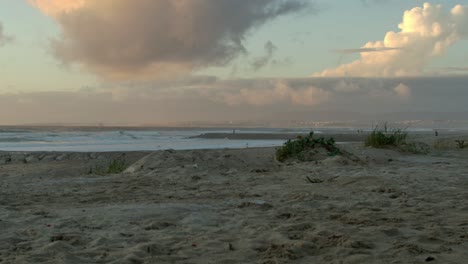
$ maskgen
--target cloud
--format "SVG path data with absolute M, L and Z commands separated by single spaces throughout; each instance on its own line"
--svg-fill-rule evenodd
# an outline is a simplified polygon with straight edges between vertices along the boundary
M 266 54 L 264 56 L 258 57 L 253 60 L 251 64 L 252 69 L 255 71 L 257 71 L 269 64 L 272 60 L 275 52 L 276 52 L 277 48 L 271 41 L 268 41 L 264 46 Z
M 212 66 L 224 66 L 238 55 L 246 52 L 244 41 L 249 32 L 275 18 L 300 11 L 311 6 L 311 1 L 305 0 L 195 0 L 83 0 L 79 1 L 45 0 L 29 0 L 30 3 L 55 19 L 61 27 L 61 36 L 52 41 L 52 49 L 58 59 L 67 64 L 78 64 L 99 75 L 112 79 L 140 76 L 170 76 Z
M 367 48 L 349 49 L 338 49 L 332 50 L 332 52 L 344 54 L 362 53 L 373 52 L 382 52 L 392 50 L 399 50 L 402 48 L 394 47 L 378 47 L 374 48 Z
M 388 3 L 392 1 L 390 0 L 361 0 L 361 3 L 366 6 L 368 6 L 372 4 L 377 4 Z
M 395 93 L 402 98 L 407 99 L 411 96 L 411 91 L 410 87 L 402 83 L 399 84 L 399 85 L 394 88 Z
M 468 67 L 448 67 L 444 68 L 441 68 L 442 71 L 451 72 L 468 72 Z
M 340 93 L 350 93 L 359 92 L 361 89 L 360 85 L 356 82 L 354 81 L 340 80 L 334 87 L 333 91 Z
M 2 23 L 0 23 L 0 46 L 2 46 L 8 43 L 13 41 L 13 37 L 10 36 L 5 34 L 4 32 Z
M 35 6 L 41 10 L 43 12 L 48 15 L 54 16 L 58 15 L 62 13 L 67 13 L 80 8 L 84 6 L 87 0 L 27 0 L 31 5 Z
M 280 120 L 289 121 L 298 120 L 322 121 L 341 120 L 362 120 L 370 126 L 371 120 L 417 119 L 425 118 L 429 120 L 440 119 L 456 119 L 467 120 L 468 106 L 466 102 L 468 91 L 466 87 L 468 76 L 443 77 L 379 78 L 311 78 L 289 79 L 249 79 L 221 80 L 207 76 L 181 78 L 169 88 L 164 80 L 123 84 L 118 87 L 111 86 L 87 88 L 72 92 L 37 92 L 0 94 L 0 124 L 55 123 L 65 122 L 77 124 L 143 124 L 178 125 L 193 121 L 226 123 L 230 121 L 257 121 L 257 125 L 264 120 L 274 122 Z M 401 114 L 388 114 L 402 112 Z M 287 122 L 281 125 L 291 124 Z
M 425 68 L 432 59 L 443 55 L 449 47 L 459 41 L 468 37 L 468 6 L 456 5 L 449 13 L 444 9 L 442 5 L 434 5 L 426 2 L 422 7 L 416 7 L 404 13 L 403 20 L 398 26 L 400 30 L 397 32 L 391 31 L 386 34 L 383 41 L 369 42 L 363 46 L 361 50 L 385 50 L 385 52 L 361 52 L 361 58 L 350 63 L 342 65 L 336 68 L 326 70 L 320 73 L 315 73 L 314 76 L 328 76 L 332 77 L 343 76 L 377 77 L 408 76 L 415 76 L 423 74 Z M 401 49 L 393 49 L 393 47 L 401 47 Z
M 270 80 L 262 82 L 262 87 L 257 87 L 252 89 L 242 88 L 232 91 L 228 91 L 224 90 L 216 92 L 209 97 L 215 98 L 216 101 L 220 101 L 230 105 L 242 105 L 244 104 L 257 106 L 272 105 L 283 103 L 294 105 L 298 105 L 311 106 L 326 102 L 331 93 L 323 89 L 312 86 L 297 88 L 293 88 L 286 80 Z

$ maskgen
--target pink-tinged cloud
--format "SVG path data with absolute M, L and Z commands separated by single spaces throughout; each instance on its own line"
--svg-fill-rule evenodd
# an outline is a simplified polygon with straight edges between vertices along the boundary
M 60 14 L 70 12 L 74 10 L 78 9 L 82 7 L 87 3 L 85 2 L 91 2 L 88 0 L 27 0 L 30 4 L 38 8 L 43 12 L 48 15 L 55 16 L 59 16 Z
M 84 124 L 147 124 L 170 125 L 193 124 L 193 120 L 204 121 L 213 121 L 223 124 L 231 120 L 248 121 L 260 121 L 254 124 L 266 124 L 270 121 L 284 120 L 286 126 L 292 121 L 304 120 L 308 121 L 353 120 L 362 120 L 370 126 L 370 120 L 413 120 L 417 119 L 432 120 L 450 119 L 455 120 L 467 120 L 468 106 L 467 76 L 445 77 L 377 78 L 316 78 L 272 80 L 268 79 L 232 80 L 219 80 L 209 77 L 193 77 L 172 82 L 157 80 L 153 80 L 149 83 L 133 83 L 116 89 L 112 86 L 88 88 L 72 92 L 48 92 L 2 93 L 0 88 L 0 124 L 7 124 L 49 124 L 53 123 Z M 226 104 L 228 94 L 234 101 L 230 104 Z
M 30 0 L 29 2 L 56 20 L 61 29 L 61 35 L 52 41 L 53 55 L 66 64 L 77 64 L 105 78 L 118 79 L 141 77 L 171 76 L 211 66 L 222 66 L 227 64 L 238 55 L 247 52 L 243 44 L 247 33 L 279 16 L 297 12 L 311 5 L 307 0 L 149 0 L 80 0 L 74 1 L 48 0 Z
M 411 88 L 408 86 L 402 83 L 399 84 L 399 85 L 394 88 L 395 93 L 401 98 L 405 99 L 409 99 L 409 98 L 411 95 Z
M 397 32 L 391 31 L 386 34 L 383 41 L 369 42 L 359 49 L 353 51 L 361 51 L 360 58 L 348 64 L 342 65 L 336 68 L 328 69 L 322 72 L 313 74 L 314 76 L 337 77 L 344 76 L 367 77 L 380 77 L 413 76 L 423 74 L 425 67 L 433 58 L 441 56 L 445 53 L 448 48 L 457 42 L 468 37 L 468 6 L 457 5 L 448 13 L 442 5 L 434 5 L 426 2 L 422 7 L 416 7 L 404 13 L 403 20 L 398 26 L 400 30 Z M 401 47 L 396 49 L 393 47 Z
M 291 87 L 287 82 L 279 80 L 273 80 L 275 81 L 261 82 L 262 86 L 261 87 L 257 87 L 234 89 L 225 89 L 214 91 L 203 91 L 207 97 L 212 98 L 216 101 L 222 102 L 231 105 L 247 105 L 260 106 L 284 104 L 310 106 L 321 104 L 327 101 L 332 94 L 331 92 L 314 86 L 311 86 L 295 88 Z M 259 83 L 254 85 L 259 85 Z

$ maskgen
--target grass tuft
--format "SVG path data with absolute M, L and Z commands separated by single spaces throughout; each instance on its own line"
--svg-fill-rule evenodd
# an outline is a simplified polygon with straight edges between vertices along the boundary
M 458 148 L 461 149 L 467 148 L 468 147 L 468 143 L 465 143 L 465 140 L 455 140 L 456 143 Z
M 119 159 L 113 159 L 110 163 L 107 168 L 107 174 L 112 174 L 119 173 L 123 172 L 126 168 L 127 167 L 125 159 L 121 158 L 117 158 Z
M 404 129 L 389 128 L 386 122 L 382 127 L 376 126 L 369 136 L 367 137 L 365 142 L 365 146 L 369 146 L 377 148 L 382 148 L 392 146 L 399 146 L 406 143 L 406 139 L 408 134 Z
M 93 168 L 90 168 L 89 173 L 90 174 L 104 175 L 109 174 L 115 174 L 122 173 L 127 167 L 127 163 L 125 159 L 123 158 L 119 158 L 115 159 L 112 159 L 110 163 L 107 166 L 103 167 L 97 166 Z

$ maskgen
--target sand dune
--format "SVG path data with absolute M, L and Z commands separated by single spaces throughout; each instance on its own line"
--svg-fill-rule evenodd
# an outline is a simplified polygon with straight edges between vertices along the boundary
M 342 157 L 324 157 L 308 162 L 276 162 L 273 148 L 226 150 L 161 151 L 152 153 L 127 153 L 126 158 L 131 166 L 122 174 L 95 175 L 90 168 L 107 164 L 110 159 L 120 157 L 122 153 L 92 155 L 88 153 L 67 155 L 59 159 L 36 153 L 20 154 L 2 153 L 1 157 L 10 157 L 0 168 L 0 263 L 424 263 L 464 263 L 468 256 L 468 151 L 451 148 L 441 150 L 433 149 L 429 155 L 414 155 L 391 150 L 379 150 L 364 148 L 361 143 L 342 145 L 349 155 Z M 24 159 L 30 156 L 43 155 L 34 159 L 24 164 Z

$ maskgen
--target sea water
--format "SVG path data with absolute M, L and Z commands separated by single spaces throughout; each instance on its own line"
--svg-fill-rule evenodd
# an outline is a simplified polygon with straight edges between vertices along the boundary
M 281 146 L 286 140 L 260 140 L 238 139 L 234 140 L 226 139 L 217 139 L 197 138 L 195 137 L 205 133 L 230 133 L 234 133 L 265 134 L 285 133 L 300 134 L 306 134 L 313 130 L 315 134 L 328 133 L 358 133 L 362 131 L 368 132 L 373 129 L 359 129 L 350 127 L 342 128 L 321 128 L 317 129 L 303 128 L 243 128 L 239 129 L 227 128 L 121 128 L 99 127 L 22 127 L 18 128 L 6 127 L 0 127 L 0 151 L 54 151 L 77 152 L 99 152 L 122 151 L 147 151 L 171 149 L 179 150 L 186 149 L 209 149 L 232 148 L 265 147 Z M 432 133 L 433 129 L 423 128 L 411 128 L 406 131 L 420 133 Z M 451 133 L 459 130 L 445 130 L 444 133 Z
M 180 150 L 181 149 L 208 149 L 231 148 L 262 147 L 281 146 L 285 140 L 239 140 L 191 138 L 204 133 L 233 133 L 233 128 L 228 128 L 224 129 L 220 128 L 163 128 L 153 129 L 107 128 L 103 129 L 97 128 L 72 128 L 68 127 L 51 129 L 41 128 L 0 128 L 0 151 L 55 151 L 88 152 L 129 151 L 146 151 L 170 149 Z M 308 131 L 303 129 L 266 129 L 236 129 L 235 133 L 302 133 Z

